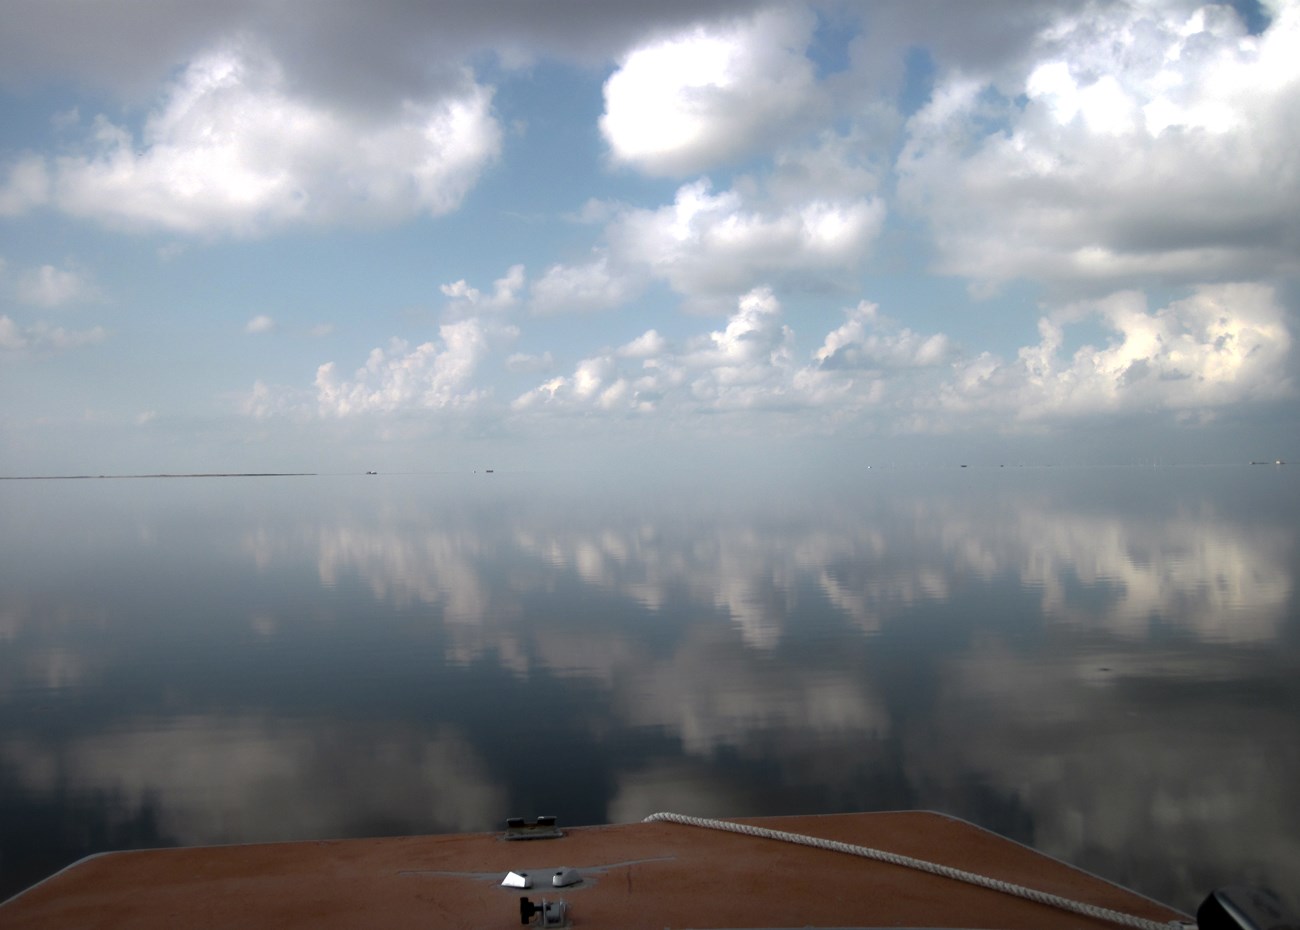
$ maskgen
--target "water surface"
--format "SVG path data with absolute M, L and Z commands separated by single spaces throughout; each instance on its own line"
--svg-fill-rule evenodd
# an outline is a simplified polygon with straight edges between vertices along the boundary
M 555 815 L 569 824 L 635 820 L 660 809 L 720 817 L 926 807 L 966 818 L 1185 909 L 1213 886 L 1243 880 L 1290 891 L 1300 873 L 1300 546 L 1300 497 L 1293 468 L 945 469 L 843 473 L 806 481 L 566 483 L 553 476 L 504 474 L 0 482 L 0 896 L 94 851 L 115 848 L 494 829 L 508 816 Z

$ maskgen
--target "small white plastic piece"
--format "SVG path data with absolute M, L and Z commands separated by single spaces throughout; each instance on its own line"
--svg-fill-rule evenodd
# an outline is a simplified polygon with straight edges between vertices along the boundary
M 527 872 L 518 872 L 510 871 L 500 884 L 504 887 L 509 887 L 527 889 L 532 887 L 532 880 Z
M 582 876 L 576 869 L 570 868 L 562 868 L 555 871 L 552 876 L 551 882 L 554 887 L 567 887 L 578 883 L 582 881 Z

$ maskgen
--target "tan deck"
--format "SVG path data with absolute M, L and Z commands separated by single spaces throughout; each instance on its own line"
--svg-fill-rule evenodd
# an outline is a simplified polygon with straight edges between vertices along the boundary
M 1033 930 L 1116 926 L 951 880 L 835 852 L 669 823 L 564 828 L 563 838 L 508 842 L 495 833 L 121 852 L 86 859 L 0 905 L 0 926 L 6 930 L 82 928 L 386 928 L 503 928 L 520 926 L 519 898 L 565 900 L 571 925 L 576 928 L 843 927 L 937 927 Z M 1151 919 L 1174 920 L 1183 915 L 962 821 L 931 813 L 907 812 L 749 819 L 742 822 L 883 849 L 976 872 Z M 563 866 L 580 870 L 583 883 L 566 889 L 549 888 L 550 874 Z M 531 872 L 537 884 L 527 891 L 499 887 L 510 870 Z

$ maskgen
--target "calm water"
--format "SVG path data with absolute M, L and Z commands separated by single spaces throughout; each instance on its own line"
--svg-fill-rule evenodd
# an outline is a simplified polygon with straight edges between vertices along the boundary
M 571 488 L 545 476 L 504 474 L 0 482 L 0 897 L 88 853 L 110 848 L 494 829 L 508 816 L 556 815 L 569 824 L 634 820 L 659 809 L 724 816 L 924 807 L 961 816 L 1186 909 L 1214 885 L 1243 880 L 1293 892 L 1300 868 L 1300 469 L 1245 466 L 1213 469 L 935 469 L 916 474 L 876 470 L 801 482 Z

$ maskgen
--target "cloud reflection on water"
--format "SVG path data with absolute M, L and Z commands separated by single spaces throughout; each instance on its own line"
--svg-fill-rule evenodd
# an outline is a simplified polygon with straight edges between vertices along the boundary
M 149 810 L 156 841 L 199 843 L 489 827 L 507 815 L 556 812 L 570 819 L 630 819 L 664 807 L 721 815 L 918 806 L 965 816 L 1188 908 L 1207 884 L 1243 877 L 1275 880 L 1300 866 L 1300 807 L 1290 786 L 1300 774 L 1295 597 L 1296 521 L 1265 495 L 1249 513 L 1238 505 L 1244 491 L 1176 493 L 1158 483 L 1127 497 L 985 478 L 979 489 L 923 481 L 829 489 L 813 503 L 547 501 L 526 487 L 447 491 L 379 481 L 328 507 L 317 494 L 275 498 L 219 521 L 208 512 L 176 516 L 177 500 L 153 503 L 117 541 L 114 587 L 70 557 L 48 589 L 1 588 L 0 788 L 31 803 L 67 792 L 117 805 L 119 821 Z M 195 575 L 149 586 L 149 566 L 180 549 Z M 38 561 L 64 550 L 54 529 L 7 552 Z
M 1031 662 L 990 638 L 948 664 L 938 703 L 944 710 L 907 732 L 906 765 L 916 783 L 928 785 L 922 804 L 941 804 L 956 777 L 979 779 L 1033 813 L 1033 844 L 1043 851 L 1192 908 L 1209 888 L 1235 881 L 1272 884 L 1285 893 L 1300 861 L 1300 815 L 1293 786 L 1300 769 L 1300 744 L 1296 740 L 1296 687 L 1252 681 L 1251 657 L 1168 649 L 1141 657 L 1117 645 L 1084 654 L 1041 652 Z
M 363 580 L 376 600 L 403 608 L 415 603 L 438 607 L 443 620 L 470 623 L 521 624 L 524 594 L 549 589 L 566 578 L 655 612 L 685 597 L 695 607 L 716 609 L 732 621 L 749 647 L 775 649 L 789 625 L 798 623 L 801 592 L 809 586 L 866 632 L 877 632 L 885 619 L 924 601 L 947 601 L 964 579 L 1003 580 L 1040 593 L 1042 614 L 1073 625 L 1097 626 L 1124 637 L 1146 637 L 1153 622 L 1175 626 L 1198 638 L 1229 643 L 1263 643 L 1278 636 L 1293 589 L 1294 532 L 1279 526 L 1260 528 L 1218 515 L 1103 513 L 1072 511 L 1052 502 L 1010 496 L 1000 502 L 993 520 L 986 505 L 974 510 L 960 498 L 897 501 L 854 525 L 821 526 L 824 514 L 810 513 L 799 527 L 734 520 L 728 523 L 634 520 L 611 524 L 553 526 L 544 514 L 461 513 L 461 525 L 443 529 L 382 524 L 319 525 L 302 529 L 300 538 L 279 548 L 292 559 L 315 547 L 321 583 L 332 587 L 348 574 Z M 262 571 L 270 565 L 265 526 L 257 528 L 244 543 Z
M 109 791 L 127 808 L 160 799 L 159 831 L 184 843 L 227 843 L 363 835 L 422 820 L 427 832 L 477 830 L 496 820 L 504 800 L 500 789 L 453 731 L 441 731 L 415 739 L 407 728 L 363 727 L 344 723 L 311 730 L 269 717 L 186 716 L 124 721 L 120 727 L 71 739 L 58 745 L 18 739 L 0 740 L 0 759 L 30 791 L 62 782 L 75 790 Z

